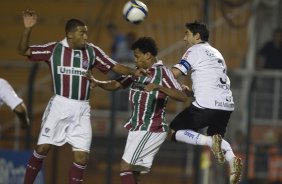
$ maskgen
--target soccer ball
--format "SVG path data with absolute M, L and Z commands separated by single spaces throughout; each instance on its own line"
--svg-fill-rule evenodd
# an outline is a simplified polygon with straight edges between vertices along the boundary
M 123 12 L 124 18 L 128 21 L 132 23 L 137 24 L 141 23 L 147 17 L 148 13 L 148 9 L 146 5 L 142 2 L 138 0 L 131 0 L 126 3 L 123 8 Z

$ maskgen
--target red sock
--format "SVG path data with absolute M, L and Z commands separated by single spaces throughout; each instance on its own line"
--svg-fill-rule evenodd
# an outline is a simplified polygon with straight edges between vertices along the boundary
M 32 156 L 29 161 L 27 165 L 26 170 L 24 181 L 24 184 L 33 184 L 34 181 L 37 175 L 41 168 L 43 161 L 43 160 L 46 156 L 38 154 L 36 151 L 34 151 Z
M 83 181 L 83 174 L 86 167 L 87 166 L 82 166 L 75 163 L 73 163 L 70 169 L 69 176 L 69 184 L 81 184 Z
M 133 172 L 131 171 L 124 171 L 120 173 L 121 181 L 122 184 L 136 184 L 133 174 Z

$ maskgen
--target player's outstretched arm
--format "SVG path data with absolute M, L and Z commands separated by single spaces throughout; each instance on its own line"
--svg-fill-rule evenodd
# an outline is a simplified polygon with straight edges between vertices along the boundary
M 26 128 L 30 125 L 30 121 L 28 116 L 27 109 L 24 103 L 22 103 L 15 107 L 15 109 L 13 111 L 15 112 L 19 119 L 21 123 L 21 127 L 24 128 Z
M 145 76 L 147 75 L 147 73 L 145 69 L 140 69 L 142 68 L 136 69 L 134 69 L 124 65 L 120 64 L 116 64 L 113 68 L 113 71 L 119 74 L 124 75 L 131 75 L 136 77 Z
M 20 40 L 18 46 L 18 50 L 19 54 L 26 56 L 28 56 L 30 55 L 29 42 L 30 36 L 32 29 L 36 23 L 37 21 L 37 14 L 32 10 L 26 10 L 22 12 L 24 27 L 25 27 L 23 32 L 20 38 Z
M 111 80 L 107 81 L 99 81 L 97 85 L 103 89 L 110 91 L 114 91 L 122 88 L 122 85 L 118 82 L 114 80 Z
M 145 90 L 149 92 L 153 90 L 158 90 L 164 93 L 171 98 L 177 101 L 185 102 L 187 99 L 187 95 L 183 92 L 179 90 L 171 88 L 169 88 L 159 85 L 152 83 L 150 83 L 145 86 Z
M 85 75 L 86 78 L 87 76 L 87 78 L 91 83 L 91 88 L 95 88 L 97 86 L 101 87 L 103 89 L 110 91 L 118 90 L 118 89 L 122 88 L 122 85 L 118 82 L 114 80 L 104 81 L 97 80 L 93 75 L 91 70 L 88 70 Z

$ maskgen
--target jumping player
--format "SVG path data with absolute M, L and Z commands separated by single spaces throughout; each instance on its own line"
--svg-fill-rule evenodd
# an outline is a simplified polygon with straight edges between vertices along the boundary
M 138 183 L 138 177 L 140 173 L 145 173 L 149 172 L 154 158 L 163 142 L 165 141 L 169 129 L 165 117 L 165 108 L 169 97 L 175 100 L 184 102 L 187 98 L 186 94 L 183 93 L 180 85 L 173 76 L 172 72 L 168 68 L 163 65 L 162 61 L 156 58 L 157 52 L 157 48 L 154 40 L 148 37 L 142 37 L 132 44 L 132 49 L 134 52 L 136 67 L 148 70 L 149 76 L 134 77 L 132 76 L 124 76 L 116 80 L 108 81 L 104 82 L 98 81 L 93 78 L 89 77 L 92 82 L 104 89 L 109 90 L 116 90 L 122 88 L 130 87 L 129 99 L 132 109 L 132 114 L 125 126 L 129 131 L 125 148 L 120 167 L 121 184 L 134 184 Z
M 194 100 L 191 105 L 178 114 L 170 125 L 172 132 L 171 140 L 197 145 L 209 145 L 219 163 L 222 164 L 227 160 L 230 166 L 230 184 L 237 184 L 240 179 L 242 167 L 241 159 L 235 156 L 229 143 L 223 139 L 230 116 L 234 109 L 234 104 L 231 90 L 230 89 L 230 81 L 227 75 L 227 68 L 222 54 L 208 43 L 209 32 L 205 24 L 197 22 L 187 23 L 184 39 L 188 49 L 187 50 L 181 59 L 180 63 L 176 64 L 171 70 L 176 78 L 182 75 L 187 75 L 191 70 L 192 90 L 194 94 Z M 207 127 L 207 136 L 198 133 L 195 131 Z
M 90 120 L 90 108 L 89 101 L 90 82 L 85 76 L 86 71 L 95 67 L 103 72 L 107 72 L 111 70 L 120 74 L 139 76 L 142 74 L 142 70 L 135 70 L 120 64 L 108 57 L 100 48 L 93 44 L 87 42 L 87 26 L 81 20 L 75 19 L 68 20 L 65 26 L 65 38 L 59 42 L 52 42 L 42 45 L 29 45 L 29 40 L 31 32 L 37 21 L 37 16 L 35 12 L 30 10 L 23 11 L 24 30 L 19 43 L 19 53 L 24 56 L 28 56 L 29 60 L 36 62 L 43 61 L 49 65 L 52 77 L 53 84 L 54 96 L 51 98 L 42 118 L 42 124 L 37 145 L 31 158 L 27 166 L 25 175 L 24 184 L 32 184 L 34 181 L 42 165 L 43 160 L 47 155 L 52 145 L 61 146 L 68 142 L 72 147 L 74 158 L 73 163 L 69 173 L 69 184 L 78 184 L 83 182 L 83 173 L 86 167 L 92 136 L 92 132 Z

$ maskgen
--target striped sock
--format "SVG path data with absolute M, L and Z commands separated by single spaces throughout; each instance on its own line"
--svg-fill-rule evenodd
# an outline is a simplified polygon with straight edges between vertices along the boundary
M 121 184 L 136 184 L 136 182 L 134 178 L 133 173 L 132 171 L 124 171 L 120 173 L 121 180 Z
M 87 166 L 82 166 L 78 164 L 74 163 L 73 163 L 70 169 L 69 174 L 69 184 L 81 184 L 83 181 L 83 174 L 86 167 Z
M 24 181 L 24 184 L 33 184 L 34 181 L 37 175 L 41 168 L 43 161 L 43 160 L 46 156 L 38 154 L 35 150 L 34 150 L 33 154 L 29 161 L 27 165 L 26 170 Z

